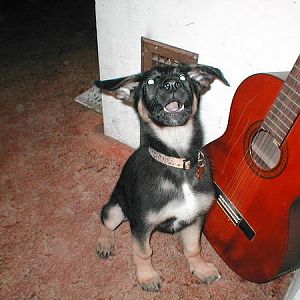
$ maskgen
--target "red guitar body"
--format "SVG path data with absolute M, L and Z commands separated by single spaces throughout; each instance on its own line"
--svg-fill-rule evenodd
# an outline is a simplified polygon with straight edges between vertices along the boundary
M 220 202 L 216 202 L 207 216 L 204 232 L 209 242 L 229 267 L 243 278 L 256 283 L 266 282 L 300 266 L 300 121 L 298 117 L 280 148 L 280 159 L 276 166 L 268 170 L 262 170 L 254 164 L 248 150 L 252 139 L 271 107 L 283 84 L 282 80 L 271 75 L 263 74 L 257 74 L 246 79 L 237 90 L 232 103 L 228 127 L 224 135 L 206 146 L 211 158 L 213 169 L 214 180 L 218 186 L 238 210 L 248 223 L 252 233 L 247 237 L 243 231 L 233 222 L 228 214 L 221 207 Z

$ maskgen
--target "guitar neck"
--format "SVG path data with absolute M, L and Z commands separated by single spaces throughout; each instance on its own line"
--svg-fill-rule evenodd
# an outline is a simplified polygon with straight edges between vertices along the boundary
M 261 125 L 261 129 L 270 132 L 274 138 L 274 142 L 280 146 L 283 142 L 287 136 L 295 121 L 299 114 L 300 110 L 300 54 L 294 66 L 285 81 L 281 90 L 273 104 L 269 112 Z

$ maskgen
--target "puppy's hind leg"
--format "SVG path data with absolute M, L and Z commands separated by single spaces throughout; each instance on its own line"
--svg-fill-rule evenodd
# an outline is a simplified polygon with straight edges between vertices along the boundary
M 201 282 L 206 283 L 211 283 L 220 279 L 221 277 L 219 273 L 217 268 L 211 263 L 206 262 L 201 256 L 200 238 L 202 225 L 203 220 L 199 217 L 196 222 L 191 225 L 180 231 L 180 235 L 183 246 L 185 256 L 189 265 L 191 273 L 196 276 Z
M 114 230 L 122 223 L 125 218 L 124 214 L 121 207 L 118 203 L 111 200 L 111 201 L 106 204 L 103 208 L 101 212 L 101 233 L 97 243 L 96 251 L 100 258 L 105 259 L 109 258 L 113 254 L 114 242 Z

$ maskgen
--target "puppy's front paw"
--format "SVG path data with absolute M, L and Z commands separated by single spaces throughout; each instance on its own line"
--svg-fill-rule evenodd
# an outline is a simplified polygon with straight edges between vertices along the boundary
M 105 236 L 101 236 L 98 240 L 96 250 L 97 255 L 101 258 L 104 259 L 108 259 L 109 257 L 113 255 L 114 241 L 112 238 Z
M 205 267 L 197 268 L 196 269 L 192 271 L 192 274 L 196 276 L 202 283 L 206 283 L 208 284 L 212 283 L 221 279 L 221 276 L 217 268 L 211 263 L 205 263 L 206 265 Z
M 214 264 L 206 262 L 201 257 L 197 257 L 199 258 L 189 260 L 190 270 L 194 276 L 195 275 L 202 283 L 208 283 L 206 284 L 212 283 L 221 279 L 221 276 L 217 268 Z
M 161 278 L 160 277 L 157 272 L 154 271 L 153 273 L 148 273 L 150 272 L 144 273 L 138 273 L 137 275 L 139 283 L 143 290 L 150 292 L 159 292 L 161 288 L 162 282 Z

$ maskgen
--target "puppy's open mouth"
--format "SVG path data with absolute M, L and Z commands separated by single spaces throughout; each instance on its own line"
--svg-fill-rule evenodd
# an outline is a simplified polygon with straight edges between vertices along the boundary
M 169 103 L 163 108 L 165 112 L 175 114 L 173 113 L 178 113 L 184 110 L 184 104 L 181 103 L 177 101 L 173 101 Z

